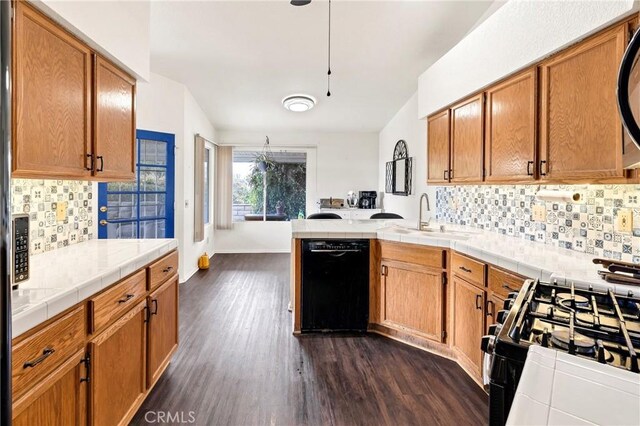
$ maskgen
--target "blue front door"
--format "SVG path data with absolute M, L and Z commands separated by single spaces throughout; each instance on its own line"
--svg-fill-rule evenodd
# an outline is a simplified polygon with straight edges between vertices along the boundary
M 137 162 L 135 182 L 112 182 L 99 184 L 98 235 L 100 239 L 139 238 L 174 238 L 174 158 L 175 136 L 171 134 L 140 130 L 136 131 Z

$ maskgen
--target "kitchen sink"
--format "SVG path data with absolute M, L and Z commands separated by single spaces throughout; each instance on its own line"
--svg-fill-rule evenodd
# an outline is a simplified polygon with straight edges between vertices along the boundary
M 478 234 L 478 231 L 463 231 L 444 228 L 444 231 L 439 227 L 430 227 L 420 230 L 415 227 L 408 227 L 396 225 L 392 225 L 381 229 L 380 230 L 384 232 L 396 233 L 402 235 L 431 236 L 435 238 L 457 239 L 464 240 L 468 239 L 472 234 Z

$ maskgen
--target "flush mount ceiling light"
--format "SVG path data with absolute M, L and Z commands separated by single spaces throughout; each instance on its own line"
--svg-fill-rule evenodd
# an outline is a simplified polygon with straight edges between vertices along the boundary
M 316 99 L 312 96 L 304 94 L 296 94 L 285 97 L 282 101 L 283 106 L 288 110 L 295 112 L 304 112 L 309 110 L 313 108 L 316 103 Z

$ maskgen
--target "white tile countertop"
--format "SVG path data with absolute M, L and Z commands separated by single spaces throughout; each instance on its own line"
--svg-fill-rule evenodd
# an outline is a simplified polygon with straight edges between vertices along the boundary
M 640 292 L 640 288 L 631 286 L 607 283 L 596 273 L 601 267 L 592 263 L 595 256 L 496 233 L 466 226 L 443 224 L 446 232 L 423 232 L 407 229 L 416 227 L 416 222 L 405 220 L 293 220 L 292 225 L 292 238 L 374 238 L 384 240 L 449 248 L 530 278 L 538 278 L 548 282 L 557 280 L 560 285 L 573 283 L 578 287 L 590 287 L 603 290 L 610 288 L 614 289 L 616 293 L 626 295 L 630 292 L 636 295 Z M 441 224 L 432 222 L 430 228 L 437 231 Z
M 92 240 L 44 253 L 32 256 L 30 260 L 30 279 L 19 284 L 19 289 L 12 291 L 12 335 L 15 337 L 93 295 L 176 248 L 178 243 L 173 239 L 158 239 L 140 240 Z
M 531 346 L 528 351 L 527 358 L 506 425 L 512 426 L 529 425 L 640 425 L 640 375 L 632 372 L 540 346 Z

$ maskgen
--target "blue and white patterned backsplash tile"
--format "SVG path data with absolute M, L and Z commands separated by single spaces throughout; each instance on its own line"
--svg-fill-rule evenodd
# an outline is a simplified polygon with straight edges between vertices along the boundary
M 597 256 L 631 262 L 640 263 L 640 185 L 474 185 L 472 186 L 453 186 L 436 188 L 436 218 L 440 221 L 470 226 L 524 239 L 591 254 Z M 536 194 L 539 189 L 560 190 L 569 190 L 581 193 L 581 201 L 577 203 L 547 202 L 536 200 Z M 616 232 L 614 226 L 616 215 L 620 208 L 632 209 L 633 215 L 633 233 Z M 533 221 L 532 207 L 537 204 L 543 204 L 546 208 L 546 222 Z
M 87 181 L 55 180 L 12 179 L 11 192 L 11 206 L 12 214 L 24 213 L 29 214 L 30 222 L 30 254 L 36 254 L 92 239 L 95 234 L 95 228 L 93 214 L 93 190 L 92 183 Z M 63 221 L 57 221 L 56 215 L 57 205 L 61 202 L 67 202 L 67 218 Z

